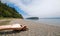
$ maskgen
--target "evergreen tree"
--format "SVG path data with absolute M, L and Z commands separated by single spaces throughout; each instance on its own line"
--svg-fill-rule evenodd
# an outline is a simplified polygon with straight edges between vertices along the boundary
M 8 6 L 9 5 L 3 4 L 0 0 L 0 17 L 11 18 L 9 17 L 14 18 L 23 18 L 21 14 L 20 14 L 15 10 L 16 9 Z

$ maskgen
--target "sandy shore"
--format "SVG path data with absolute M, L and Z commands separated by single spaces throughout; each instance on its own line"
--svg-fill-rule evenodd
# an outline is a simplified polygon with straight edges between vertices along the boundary
M 30 29 L 26 31 L 22 31 L 18 33 L 11 33 L 10 31 L 10 34 L 5 33 L 7 34 L 5 35 L 14 36 L 60 36 L 60 27 L 58 26 L 54 26 L 45 24 L 39 23 L 28 21 L 27 21 L 20 19 L 15 19 L 11 21 L 10 24 L 18 23 L 24 25 L 25 25 Z

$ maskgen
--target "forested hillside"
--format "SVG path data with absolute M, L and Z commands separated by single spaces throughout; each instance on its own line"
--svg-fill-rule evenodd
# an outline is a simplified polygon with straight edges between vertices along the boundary
M 1 0 L 0 2 L 0 18 L 23 18 L 21 14 L 20 14 L 13 8 L 8 6 L 8 5 L 1 3 Z

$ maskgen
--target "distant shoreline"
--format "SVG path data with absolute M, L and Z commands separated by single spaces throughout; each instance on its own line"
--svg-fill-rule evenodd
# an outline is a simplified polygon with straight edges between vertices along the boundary
M 38 18 L 41 19 L 60 19 L 60 18 Z

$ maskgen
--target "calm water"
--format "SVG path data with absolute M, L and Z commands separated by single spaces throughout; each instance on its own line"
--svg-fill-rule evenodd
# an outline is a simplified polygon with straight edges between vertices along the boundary
M 60 19 L 41 19 L 37 20 L 27 20 L 29 21 L 41 23 L 43 23 L 51 25 L 60 26 Z

